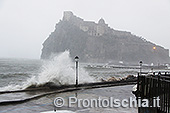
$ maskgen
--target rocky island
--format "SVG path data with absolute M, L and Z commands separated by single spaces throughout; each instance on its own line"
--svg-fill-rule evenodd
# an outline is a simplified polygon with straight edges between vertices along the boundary
M 56 25 L 55 29 L 45 41 L 43 44 L 43 47 L 41 57 L 43 59 L 49 59 L 52 54 L 63 52 L 66 50 L 70 50 L 70 55 L 73 59 L 77 54 L 79 56 L 82 62 L 100 63 L 119 62 L 126 62 L 137 63 L 141 60 L 146 63 L 165 63 L 169 62 L 169 50 L 165 48 L 148 41 L 145 39 L 141 37 L 131 34 L 131 32 L 121 31 L 119 31 L 109 27 L 102 18 L 97 23 L 90 21 L 85 21 L 82 19 L 76 16 L 71 12 L 70 11 L 66 11 L 65 13 L 64 11 L 63 19 L 58 23 Z

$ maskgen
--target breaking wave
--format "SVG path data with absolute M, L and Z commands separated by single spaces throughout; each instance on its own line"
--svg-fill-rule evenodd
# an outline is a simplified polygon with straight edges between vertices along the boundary
M 44 61 L 44 63 L 42 67 L 42 71 L 37 75 L 39 76 L 34 76 L 30 78 L 25 82 L 21 85 L 11 85 L 1 88 L 0 89 L 1 91 L 14 90 L 18 90 L 25 89 L 31 87 L 39 87 L 47 84 L 60 85 L 64 85 L 75 84 L 75 74 L 74 63 L 70 57 L 70 55 L 69 51 L 64 51 L 66 52 L 61 53 L 54 57 L 49 61 Z M 93 77 L 89 76 L 87 72 L 82 68 L 80 66 L 79 71 L 79 83 L 83 83 L 94 82 L 95 80 Z

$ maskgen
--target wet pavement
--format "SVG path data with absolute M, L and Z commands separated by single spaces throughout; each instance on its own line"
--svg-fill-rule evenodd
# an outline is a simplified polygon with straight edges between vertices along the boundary
M 103 88 L 99 88 L 82 90 L 70 92 L 55 94 L 48 95 L 38 99 L 29 101 L 21 104 L 9 105 L 0 106 L 0 113 L 38 113 L 47 111 L 51 111 L 55 109 L 53 102 L 56 97 L 61 97 L 63 98 L 65 102 L 63 107 L 59 108 L 56 109 L 59 110 L 68 110 L 73 111 L 77 113 L 137 113 L 137 108 L 128 108 L 130 107 L 125 108 L 121 107 L 117 108 L 108 107 L 104 108 L 94 107 L 87 108 L 80 106 L 82 107 L 77 107 L 77 105 L 74 105 L 70 107 L 68 107 L 68 98 L 71 97 L 77 97 L 77 99 L 96 99 L 101 98 L 103 99 L 111 97 L 114 99 L 120 99 L 120 100 L 124 99 L 128 99 L 131 97 L 135 98 L 134 97 L 134 96 L 131 92 L 133 85 L 128 85 L 126 86 L 120 86 Z M 17 98 L 17 95 L 13 95 L 16 96 Z

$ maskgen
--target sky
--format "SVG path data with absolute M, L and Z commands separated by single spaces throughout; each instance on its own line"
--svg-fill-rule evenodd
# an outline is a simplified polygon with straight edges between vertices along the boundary
M 103 18 L 108 25 L 112 28 L 118 30 L 125 31 L 129 31 L 136 35 L 144 38 L 147 40 L 157 44 L 166 48 L 166 49 L 170 49 L 170 0 L 0 0 L 0 58 L 22 58 L 39 59 L 41 54 L 42 44 L 49 37 L 50 33 L 54 31 L 56 23 L 58 23 L 62 18 L 64 11 L 72 11 L 75 15 L 84 19 L 85 20 L 98 22 L 99 18 Z

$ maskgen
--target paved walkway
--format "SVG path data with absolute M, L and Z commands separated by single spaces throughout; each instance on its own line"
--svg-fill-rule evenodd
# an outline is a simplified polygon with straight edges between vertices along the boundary
M 105 88 L 103 88 L 89 89 L 77 91 L 64 93 L 56 94 L 49 95 L 36 100 L 33 100 L 22 104 L 12 105 L 0 106 L 0 113 L 10 113 L 8 112 L 17 113 L 38 113 L 46 111 L 50 111 L 54 109 L 53 102 L 53 101 L 56 97 L 60 97 L 64 98 L 65 102 L 64 106 L 57 110 L 69 110 L 74 111 L 78 113 L 137 113 L 137 108 L 121 108 L 123 107 L 117 108 L 82 108 L 84 107 L 77 108 L 77 106 L 73 106 L 70 108 L 68 108 L 68 101 L 67 101 L 69 97 L 73 97 L 77 96 L 78 99 L 88 99 L 103 98 L 107 98 L 112 97 L 115 99 L 121 99 L 119 100 L 125 99 L 129 99 L 130 97 L 134 97 L 132 93 L 131 92 L 133 85 L 129 85 L 127 86 L 120 86 Z

